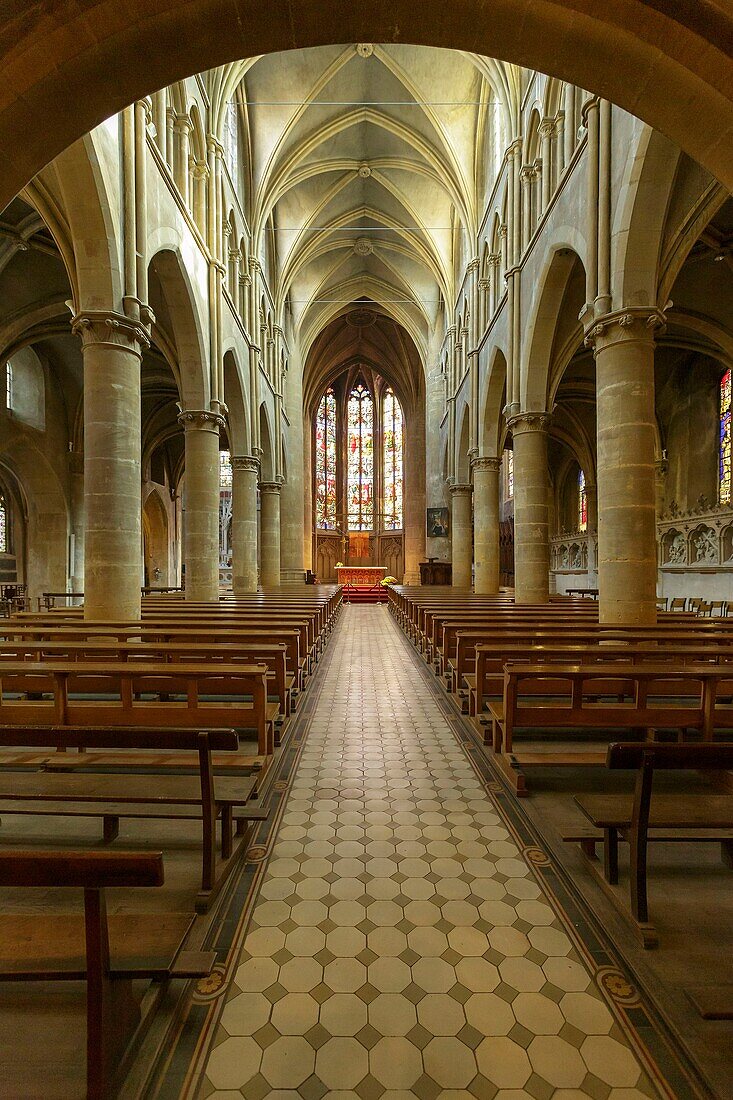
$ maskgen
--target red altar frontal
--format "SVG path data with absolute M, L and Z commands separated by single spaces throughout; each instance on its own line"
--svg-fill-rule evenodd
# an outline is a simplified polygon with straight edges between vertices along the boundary
M 370 588 L 380 583 L 386 574 L 386 568 L 382 566 L 341 566 L 336 568 L 338 584 Z
M 354 566 L 340 566 L 336 568 L 337 580 L 343 587 L 343 598 L 346 603 L 376 604 L 387 602 L 387 590 L 380 584 L 386 574 L 386 568 L 382 566 Z

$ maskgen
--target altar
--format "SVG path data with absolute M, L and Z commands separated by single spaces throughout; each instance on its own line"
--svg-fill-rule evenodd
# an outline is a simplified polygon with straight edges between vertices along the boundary
M 337 581 L 339 584 L 362 588 L 372 588 L 380 583 L 386 575 L 386 567 L 380 566 L 336 566 Z

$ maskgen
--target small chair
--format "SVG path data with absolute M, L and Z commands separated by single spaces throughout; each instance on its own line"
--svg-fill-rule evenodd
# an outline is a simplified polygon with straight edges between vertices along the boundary
M 686 598 L 673 598 L 669 607 L 670 612 L 684 612 L 686 609 L 686 605 L 687 601 Z
M 688 603 L 688 611 L 698 613 L 703 602 L 702 598 L 689 598 Z
M 657 610 L 660 611 L 666 612 L 667 610 L 668 599 L 665 597 L 657 597 L 656 604 Z

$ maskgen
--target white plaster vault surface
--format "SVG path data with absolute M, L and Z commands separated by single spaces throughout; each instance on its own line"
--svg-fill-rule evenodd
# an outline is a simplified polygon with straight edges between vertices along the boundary
M 333 650 L 250 929 L 223 1015 L 220 1041 L 210 1055 L 201 1097 L 292 1097 L 416 1097 L 581 1098 L 623 1100 L 656 1095 L 557 918 L 415 667 L 394 623 L 383 607 L 346 607 L 331 645 Z

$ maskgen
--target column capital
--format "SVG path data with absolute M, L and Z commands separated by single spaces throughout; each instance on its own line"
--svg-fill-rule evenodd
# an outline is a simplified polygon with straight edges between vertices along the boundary
M 641 341 L 645 343 L 654 340 L 656 333 L 663 331 L 666 325 L 666 318 L 663 312 L 655 307 L 627 307 L 596 317 L 588 329 L 584 340 L 585 346 L 597 351 L 599 347 L 619 342 Z
M 231 455 L 231 462 L 233 471 L 243 471 L 258 474 L 260 467 L 259 460 L 254 456 L 239 456 Z
M 480 259 L 477 257 L 473 257 L 469 262 L 466 267 L 466 271 L 469 272 L 477 271 L 480 266 Z
M 507 417 L 506 423 L 508 428 L 514 435 L 530 431 L 546 431 L 549 425 L 551 417 L 551 413 L 547 411 L 521 411 Z
M 449 488 L 451 495 L 470 494 L 473 490 L 472 484 L 468 483 L 459 483 L 450 485 Z
M 181 410 L 177 420 L 183 426 L 185 431 L 196 430 L 209 431 L 213 433 L 218 433 L 225 425 L 225 420 L 223 416 L 216 412 L 209 410 Z
M 280 481 L 268 481 L 264 482 L 260 481 L 259 486 L 260 492 L 275 494 L 279 495 L 281 491 L 282 485 Z
M 501 459 L 496 457 L 484 456 L 475 456 L 472 461 L 472 467 L 473 471 L 489 471 L 498 473 L 501 463 Z
M 150 345 L 150 336 L 144 324 L 115 311 L 89 310 L 76 314 L 71 321 L 71 330 L 74 335 L 80 336 L 83 346 L 94 345 L 120 349 L 132 352 L 141 358 L 143 353 Z

